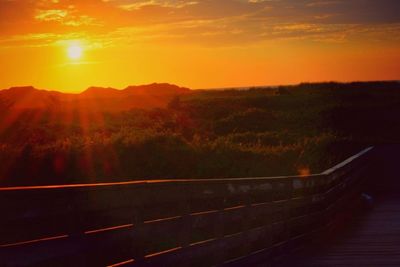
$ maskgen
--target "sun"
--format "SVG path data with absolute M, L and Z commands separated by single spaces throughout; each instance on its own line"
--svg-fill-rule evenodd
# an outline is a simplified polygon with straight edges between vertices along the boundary
M 67 50 L 68 56 L 71 59 L 77 59 L 81 58 L 83 50 L 81 46 L 74 44 L 75 45 L 70 45 Z

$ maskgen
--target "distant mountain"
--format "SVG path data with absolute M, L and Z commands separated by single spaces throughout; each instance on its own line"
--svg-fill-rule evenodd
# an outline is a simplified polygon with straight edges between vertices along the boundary
M 80 98 L 97 98 L 116 97 L 139 96 L 161 96 L 178 95 L 190 93 L 190 89 L 166 83 L 153 83 L 153 84 L 134 86 L 129 86 L 122 90 L 120 90 L 108 87 L 107 88 L 101 87 L 91 87 L 86 90 L 80 94 Z
M 185 94 L 191 91 L 188 88 L 180 87 L 171 84 L 165 83 L 153 83 L 153 84 L 137 86 L 129 86 L 123 90 L 121 91 L 127 94 L 134 95 L 143 95 L 148 94 L 160 96 L 170 95 L 175 94 L 173 95 Z
M 164 107 L 176 96 L 191 93 L 190 89 L 166 83 L 154 83 L 154 84 L 135 86 L 130 86 L 124 89 L 120 90 L 112 88 L 95 87 L 91 87 L 79 94 L 64 93 L 37 89 L 31 86 L 21 87 L 14 87 L 0 91 L 0 110 L 23 110 L 27 109 L 68 111 L 76 109 L 97 112 L 107 111 L 108 112 L 114 112 L 138 108 L 147 109 L 159 107 Z
M 117 97 L 121 96 L 121 90 L 116 89 L 109 87 L 106 88 L 102 87 L 90 87 L 83 92 L 79 94 L 79 98 L 102 98 Z
M 8 108 L 21 109 L 42 109 L 49 108 L 51 109 L 57 106 L 59 106 L 62 100 L 68 98 L 70 94 L 64 94 L 59 92 L 42 90 L 37 89 L 31 86 L 24 87 L 12 87 L 8 89 L 0 91 L 0 103 L 4 106 L 5 104 Z

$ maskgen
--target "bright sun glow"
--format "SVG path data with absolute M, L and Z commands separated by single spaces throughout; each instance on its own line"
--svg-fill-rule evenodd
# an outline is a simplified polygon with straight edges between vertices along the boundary
M 72 45 L 68 47 L 68 57 L 72 59 L 77 59 L 81 58 L 82 54 L 82 48 L 78 45 Z

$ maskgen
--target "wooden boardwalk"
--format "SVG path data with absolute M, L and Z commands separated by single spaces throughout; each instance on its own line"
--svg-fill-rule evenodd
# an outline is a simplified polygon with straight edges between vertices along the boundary
M 400 195 L 391 195 L 379 199 L 375 199 L 374 206 L 371 211 L 355 215 L 346 229 L 343 229 L 344 233 L 340 234 L 333 239 L 328 245 L 322 246 L 314 246 L 306 251 L 301 251 L 289 259 L 283 266 L 305 267 L 320 266 L 400 266 Z
M 400 181 L 399 177 L 400 145 L 364 150 L 323 173 L 306 176 L 195 180 L 136 181 L 124 183 L 11 188 L 0 188 L 0 208 L 5 219 L 0 221 L 0 266 L 216 266 L 288 266 L 292 267 L 327 266 L 400 266 Z M 373 205 L 367 205 L 360 200 L 363 192 L 373 196 Z
M 373 196 L 373 203 L 370 208 L 362 211 L 358 210 L 353 213 L 349 221 L 345 222 L 345 227 L 332 237 L 310 246 L 308 248 L 286 258 L 282 264 L 278 264 L 278 266 L 308 267 L 347 266 L 400 266 L 400 176 L 397 172 L 400 161 L 399 152 L 399 147 L 385 147 L 378 155 L 377 161 L 380 163 L 377 166 L 376 179 L 371 181 L 370 189 L 368 193 Z M 379 157 L 383 152 L 387 156 Z

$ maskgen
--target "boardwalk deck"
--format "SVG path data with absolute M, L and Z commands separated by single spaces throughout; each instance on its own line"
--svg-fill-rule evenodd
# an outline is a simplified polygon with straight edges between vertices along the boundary
M 288 256 L 284 262 L 277 265 L 296 267 L 361 266 L 400 266 L 400 176 L 398 173 L 398 167 L 400 162 L 399 151 L 399 146 L 391 147 L 382 148 L 377 159 L 377 170 L 376 179 L 372 180 L 370 191 L 374 198 L 372 207 L 368 210 L 361 212 L 354 212 L 350 221 L 346 222 L 346 227 L 342 229 L 340 234 L 329 240 L 326 240 L 308 248 L 304 251 L 300 251 L 294 255 Z M 385 157 L 379 156 L 384 154 Z
M 328 245 L 322 247 L 310 249 L 305 253 L 303 251 L 298 254 L 293 256 L 284 266 L 302 267 L 337 266 L 400 266 L 400 194 L 393 194 L 376 199 L 372 210 L 368 212 L 355 215 L 343 234 L 337 236 L 333 242 Z

